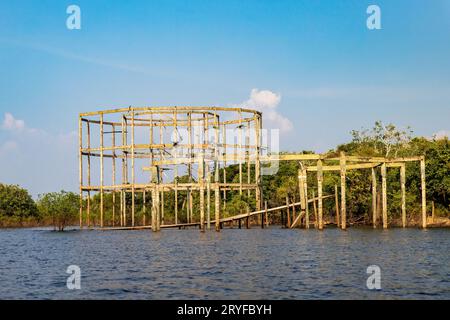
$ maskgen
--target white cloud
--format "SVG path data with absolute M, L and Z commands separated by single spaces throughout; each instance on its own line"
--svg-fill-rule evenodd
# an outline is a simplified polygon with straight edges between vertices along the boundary
M 255 109 L 261 111 L 263 114 L 263 121 L 264 125 L 269 127 L 276 128 L 280 129 L 280 132 L 287 132 L 293 129 L 293 125 L 291 121 L 287 118 L 282 115 L 278 112 L 278 108 L 281 100 L 281 95 L 273 92 L 269 90 L 264 90 L 252 89 L 250 94 L 250 98 L 246 101 L 240 104 L 241 107 Z
M 437 132 L 433 135 L 434 139 L 439 140 L 443 139 L 448 138 L 450 137 L 450 130 L 441 130 Z
M 264 90 L 252 89 L 250 95 L 250 99 L 243 103 L 244 104 L 249 107 L 254 108 L 263 108 L 261 109 L 268 108 L 275 109 L 279 104 L 281 100 L 281 96 L 280 95 L 268 90 Z
M 23 120 L 15 119 L 13 115 L 10 113 L 5 113 L 3 122 L 1 127 L 3 128 L 1 129 L 7 130 L 16 131 L 14 130 L 20 131 L 24 129 L 25 127 L 25 123 Z
M 4 140 L 0 142 L 0 168 L 8 168 L 2 172 L 0 178 L 2 183 L 18 184 L 27 189 L 35 196 L 39 193 L 62 190 L 76 190 L 78 165 L 77 164 L 77 131 L 72 131 L 56 134 L 51 133 L 42 129 L 26 127 L 25 121 L 16 119 L 11 113 L 5 113 L 4 118 L 1 123 L 2 132 L 0 137 Z

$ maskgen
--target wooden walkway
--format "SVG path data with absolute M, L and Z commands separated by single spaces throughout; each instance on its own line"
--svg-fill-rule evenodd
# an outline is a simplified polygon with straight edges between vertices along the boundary
M 292 204 L 276 207 L 265 210 L 254 211 L 254 212 L 240 214 L 229 217 L 223 218 L 218 221 L 221 223 L 230 222 L 245 219 L 253 216 L 260 215 L 266 213 L 270 213 L 283 210 L 289 208 L 300 206 L 302 202 L 298 202 Z M 94 230 L 110 231 L 127 230 L 140 230 L 151 229 L 151 226 L 145 226 L 123 227 L 114 227 L 94 228 Z M 163 229 L 178 228 L 182 228 L 200 226 L 200 222 L 195 222 L 191 223 L 171 224 L 165 225 L 161 225 L 160 228 Z M 295 221 L 288 227 L 293 228 L 301 218 L 300 214 Z M 308 203 L 311 203 L 318 200 L 320 198 L 317 197 L 310 199 L 309 198 Z M 322 197 L 322 199 L 333 197 L 333 195 L 327 195 Z M 216 220 L 211 220 L 209 224 L 215 224 Z M 204 223 L 207 224 L 207 222 Z

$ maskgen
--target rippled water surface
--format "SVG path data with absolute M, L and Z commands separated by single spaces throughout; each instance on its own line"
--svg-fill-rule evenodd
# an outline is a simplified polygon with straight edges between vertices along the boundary
M 213 231 L 202 234 L 197 230 L 165 230 L 156 234 L 149 231 L 71 231 L 60 233 L 42 229 L 22 229 L 0 230 L 0 299 L 231 299 L 389 299 L 450 299 L 450 229 L 414 230 L 391 229 L 386 231 L 367 229 L 350 229 L 345 232 L 335 229 L 330 229 L 320 232 L 313 230 L 287 230 L 274 227 L 267 229 L 225 229 L 218 234 Z M 371 265 L 378 265 L 381 269 L 381 291 L 371 291 L 366 288 L 367 267 Z M 68 290 L 66 286 L 67 275 L 66 270 L 69 265 L 78 265 L 82 271 L 81 290 Z

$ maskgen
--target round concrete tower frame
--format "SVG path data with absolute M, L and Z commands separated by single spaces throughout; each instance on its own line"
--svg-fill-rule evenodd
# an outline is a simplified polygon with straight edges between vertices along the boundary
M 240 108 L 208 107 L 131 107 L 120 109 L 81 113 L 79 117 L 80 226 L 92 227 L 91 210 L 91 196 L 98 193 L 100 198 L 99 223 L 101 228 L 108 226 L 134 227 L 138 225 L 146 225 L 146 217 L 150 218 L 151 228 L 157 232 L 164 223 L 164 197 L 167 192 L 175 192 L 174 223 L 186 225 L 190 223 L 200 225 L 201 230 L 210 227 L 211 217 L 211 196 L 214 200 L 214 217 L 216 231 L 220 229 L 221 198 L 226 203 L 227 190 L 238 190 L 241 195 L 246 190 L 248 196 L 255 196 L 256 210 L 261 210 L 262 203 L 261 178 L 261 143 L 262 115 L 258 111 Z M 231 164 L 236 164 L 239 168 L 239 180 L 235 182 L 228 181 L 225 168 Z M 112 218 L 106 221 L 105 216 L 105 193 L 112 193 Z M 142 193 L 143 206 L 142 221 L 136 221 L 136 193 Z M 197 212 L 193 211 L 193 193 L 198 193 L 199 204 Z M 178 205 L 179 193 L 185 195 L 182 214 Z M 131 206 L 127 205 L 126 194 L 131 194 Z M 179 181 L 182 176 L 188 181 Z M 151 201 L 146 201 L 150 194 Z

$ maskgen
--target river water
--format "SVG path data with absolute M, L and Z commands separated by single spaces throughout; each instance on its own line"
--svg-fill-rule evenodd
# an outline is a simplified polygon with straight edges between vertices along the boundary
M 225 229 L 218 233 L 211 231 L 202 234 L 197 230 L 163 230 L 157 234 L 148 230 L 136 231 L 71 231 L 60 233 L 45 229 L 18 229 L 0 230 L 0 299 L 450 299 L 450 229 L 390 229 L 386 231 L 354 228 L 347 231 L 328 229 L 321 232 L 314 230 L 286 230 L 275 226 L 267 229 Z M 366 285 L 367 267 L 377 265 L 381 270 L 381 290 L 369 290 Z M 81 271 L 81 290 L 69 290 L 66 283 L 69 276 L 66 272 L 69 265 L 78 265 Z

